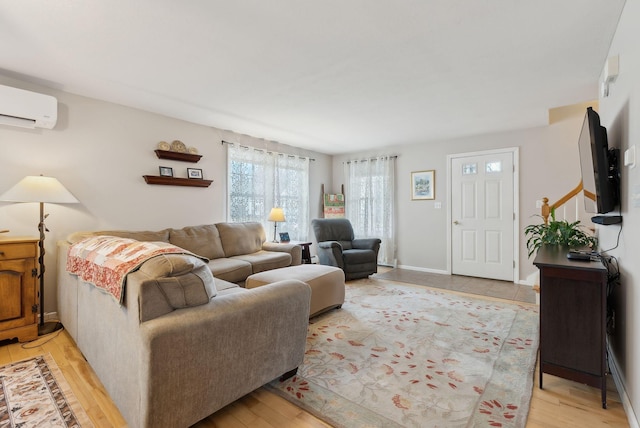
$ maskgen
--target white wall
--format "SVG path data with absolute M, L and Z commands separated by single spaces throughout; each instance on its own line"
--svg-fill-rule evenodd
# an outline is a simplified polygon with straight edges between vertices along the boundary
M 114 229 L 149 230 L 226 221 L 226 150 L 221 140 L 316 158 L 311 164 L 311 213 L 322 211 L 320 187 L 322 183 L 331 185 L 331 161 L 329 156 L 195 124 L 72 94 L 0 76 L 0 84 L 52 95 L 58 99 L 58 123 L 53 130 L 30 130 L 0 125 L 0 195 L 25 176 L 41 174 L 56 177 L 81 203 L 72 205 L 46 204 L 45 209 L 50 215 L 46 222 L 50 232 L 46 234 L 45 312 L 56 311 L 56 241 L 65 237 L 71 232 L 81 230 Z M 16 204 L 0 202 L 0 229 L 10 229 L 13 236 L 38 236 L 38 204 Z M 186 167 L 202 168 L 205 179 L 215 180 L 209 188 L 147 185 L 141 175 L 158 175 L 159 165 L 173 167 L 175 176 L 186 177 Z M 154 152 L 159 141 L 170 141 L 180 139 L 188 146 L 195 146 L 203 157 L 197 164 L 158 159 Z
M 614 354 L 609 358 L 620 373 L 625 393 L 629 399 L 627 413 L 633 426 L 639 427 L 640 397 L 640 292 L 637 287 L 640 286 L 640 263 L 638 263 L 640 252 L 640 199 L 634 205 L 632 197 L 640 198 L 640 166 L 633 168 L 621 166 L 621 213 L 623 217 L 623 224 L 618 248 L 608 252 L 619 260 L 621 275 L 621 286 L 614 292 L 615 331 L 608 339 Z M 615 35 L 610 49 L 609 56 L 619 55 L 620 72 L 616 82 L 610 86 L 610 97 L 600 98 L 600 110 L 601 122 L 608 130 L 609 146 L 621 148 L 621 157 L 625 150 L 632 146 L 636 146 L 636 150 L 640 150 L 640 52 L 637 41 L 640 37 L 640 0 L 627 0 Z M 607 249 L 615 246 L 620 227 L 616 226 L 598 226 L 602 249 Z
M 380 154 L 397 154 L 397 220 L 398 264 L 408 267 L 436 271 L 447 271 L 447 181 L 447 155 L 502 148 L 519 147 L 520 153 L 520 207 L 520 279 L 524 280 L 536 270 L 527 256 L 523 229 L 526 225 L 540 222 L 539 218 L 532 216 L 541 212 L 536 207 L 536 201 L 546 196 L 552 203 L 574 188 L 581 179 L 578 152 L 578 140 L 584 113 L 549 126 L 502 133 L 475 136 L 429 144 L 422 144 L 396 147 L 383 152 L 365 152 L 333 157 L 334 184 L 344 183 L 343 162 L 352 159 L 361 159 Z M 411 201 L 410 193 L 410 177 L 411 171 L 436 170 L 436 200 Z M 442 209 L 434 208 L 437 201 L 442 203 Z

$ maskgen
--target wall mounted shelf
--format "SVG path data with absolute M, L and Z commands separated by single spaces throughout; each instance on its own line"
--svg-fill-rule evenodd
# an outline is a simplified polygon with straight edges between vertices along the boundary
M 202 155 L 169 151 L 161 150 L 157 149 L 155 152 L 158 158 L 162 159 L 166 159 L 182 161 L 186 162 L 197 163 L 201 159 Z
M 144 175 L 143 177 L 147 184 L 158 185 L 186 186 L 191 187 L 209 187 L 214 180 L 192 179 L 160 176 Z

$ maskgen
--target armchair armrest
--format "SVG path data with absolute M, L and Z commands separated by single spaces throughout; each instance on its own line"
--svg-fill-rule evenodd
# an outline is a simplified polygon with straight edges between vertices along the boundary
M 379 246 L 382 241 L 378 238 L 364 238 L 360 239 L 356 239 L 352 241 L 353 248 L 358 249 L 367 249 L 376 250 Z
M 342 269 L 344 268 L 344 263 L 342 255 L 343 250 L 342 246 L 339 242 L 335 241 L 322 241 L 318 243 L 318 255 L 321 264 L 331 266 L 338 267 Z
M 323 242 L 318 242 L 318 247 L 320 248 L 327 249 L 338 248 L 341 252 L 342 250 L 342 246 L 339 242 L 335 241 L 321 241 Z

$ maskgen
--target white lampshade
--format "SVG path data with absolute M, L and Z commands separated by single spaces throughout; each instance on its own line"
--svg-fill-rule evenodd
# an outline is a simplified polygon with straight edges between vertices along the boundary
M 285 219 L 284 212 L 282 208 L 272 208 L 268 217 L 268 221 L 281 222 L 287 221 Z
M 26 176 L 10 189 L 0 196 L 0 201 L 13 202 L 33 202 L 56 203 L 77 203 L 79 202 L 56 178 L 41 176 Z

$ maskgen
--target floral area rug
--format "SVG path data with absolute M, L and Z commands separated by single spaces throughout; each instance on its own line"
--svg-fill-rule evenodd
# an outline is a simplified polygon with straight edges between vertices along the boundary
M 0 367 L 0 428 L 55 427 L 89 427 L 93 426 L 83 409 L 79 405 L 52 357 L 47 354 Z
M 347 296 L 342 309 L 332 311 L 311 320 L 308 333 L 306 355 L 297 375 L 284 382 L 274 381 L 267 387 L 335 427 L 524 427 L 529 409 L 538 345 L 539 314 L 536 305 L 503 303 L 416 286 L 371 280 L 347 285 Z

